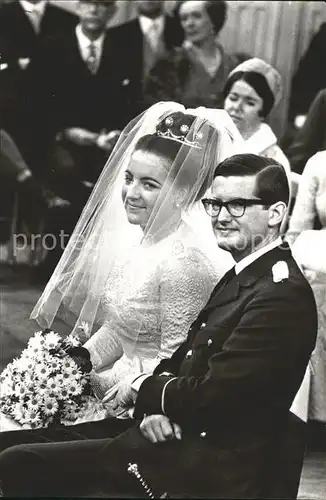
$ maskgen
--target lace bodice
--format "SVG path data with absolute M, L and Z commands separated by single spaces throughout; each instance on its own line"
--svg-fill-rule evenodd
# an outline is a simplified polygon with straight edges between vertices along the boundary
M 213 288 L 226 269 L 222 262 L 218 269 L 198 247 L 191 233 L 187 229 L 187 225 L 183 224 L 174 234 L 154 245 L 145 247 L 138 246 L 133 252 L 128 251 L 118 259 L 103 294 L 103 301 L 106 314 L 105 323 L 88 341 L 85 345 L 91 353 L 91 358 L 96 371 L 105 381 L 106 390 L 118 383 L 128 375 L 152 371 L 161 359 L 168 357 L 173 353 L 186 337 L 189 327 L 205 304 Z

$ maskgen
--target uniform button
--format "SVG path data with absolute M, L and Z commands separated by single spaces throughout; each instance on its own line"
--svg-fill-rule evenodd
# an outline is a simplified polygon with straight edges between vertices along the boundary
M 211 346 L 213 342 L 212 339 L 208 339 L 207 344 L 209 346 Z
M 200 433 L 200 437 L 202 438 L 205 438 L 207 433 L 204 431 Z
M 205 328 L 206 327 L 206 323 L 204 322 L 202 323 L 200 328 Z
M 192 350 L 189 350 L 186 354 L 185 358 L 186 356 L 186 360 L 187 359 L 191 358 L 192 354 Z

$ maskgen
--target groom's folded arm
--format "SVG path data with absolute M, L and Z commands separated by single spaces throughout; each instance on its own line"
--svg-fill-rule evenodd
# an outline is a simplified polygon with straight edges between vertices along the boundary
M 191 376 L 159 375 L 155 373 L 144 380 L 140 387 L 135 407 L 135 418 L 140 419 L 146 414 L 163 414 L 181 425 L 190 423 L 195 419 L 199 425 L 208 425 L 217 419 L 227 418 L 231 414 L 242 414 L 250 409 L 251 403 L 260 408 L 264 407 L 269 408 L 274 400 L 282 408 L 291 403 L 291 393 L 293 381 L 289 384 L 288 401 L 278 401 L 279 390 L 282 383 L 288 378 L 295 366 L 296 362 L 292 365 L 290 360 L 295 358 L 294 352 L 300 357 L 308 358 L 310 349 L 313 344 L 313 334 L 307 335 L 307 323 L 305 317 L 309 315 L 309 311 L 298 310 L 297 304 L 300 297 L 286 286 L 277 289 L 278 295 L 265 293 L 248 306 L 240 322 L 230 335 L 222 349 L 205 355 L 204 347 L 193 348 L 193 358 L 185 361 L 202 375 Z M 302 344 L 297 340 L 301 335 L 307 339 L 305 347 L 307 352 L 303 357 Z M 302 362 L 303 374 L 306 364 Z M 199 369 L 201 362 L 203 366 Z

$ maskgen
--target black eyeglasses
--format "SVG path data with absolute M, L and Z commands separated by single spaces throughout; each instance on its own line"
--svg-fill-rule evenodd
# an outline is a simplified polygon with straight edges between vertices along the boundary
M 204 198 L 206 199 L 202 199 L 202 203 L 208 215 L 212 217 L 215 217 L 219 215 L 222 207 L 225 207 L 231 216 L 236 217 L 241 217 L 244 215 L 245 211 L 248 206 L 261 205 L 267 205 L 262 199 L 246 199 L 242 198 L 232 199 L 226 202 L 216 199 Z

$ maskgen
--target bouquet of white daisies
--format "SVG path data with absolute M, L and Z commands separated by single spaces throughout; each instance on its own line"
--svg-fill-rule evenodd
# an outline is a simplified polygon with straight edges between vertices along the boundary
M 74 335 L 70 335 L 65 338 L 50 330 L 38 331 L 29 341 L 27 347 L 23 350 L 20 357 L 13 360 L 0 375 L 0 409 L 2 413 L 11 418 L 23 427 L 47 427 L 51 425 L 70 424 L 87 413 L 91 409 L 99 408 L 103 404 L 93 395 L 90 384 L 90 372 L 92 367 L 88 351 L 82 348 L 79 338 Z

